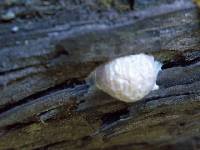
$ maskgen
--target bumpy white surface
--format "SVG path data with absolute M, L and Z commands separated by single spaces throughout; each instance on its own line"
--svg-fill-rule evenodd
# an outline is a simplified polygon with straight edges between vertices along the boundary
M 155 61 L 153 56 L 151 56 L 143 54 L 140 54 L 136 55 L 132 55 L 119 58 L 116 59 L 106 64 L 99 67 L 94 71 L 92 75 L 95 80 L 95 83 L 97 87 L 112 96 L 122 101 L 127 102 L 133 102 L 137 101 L 141 99 L 145 96 L 150 93 L 151 90 L 155 90 L 159 88 L 156 84 L 156 80 L 158 72 L 161 70 L 161 65 L 162 64 L 157 61 Z

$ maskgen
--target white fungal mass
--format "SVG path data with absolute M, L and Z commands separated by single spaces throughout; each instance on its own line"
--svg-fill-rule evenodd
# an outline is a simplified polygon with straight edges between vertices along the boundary
M 144 54 L 140 54 L 136 55 L 132 55 L 119 58 L 109 62 L 106 64 L 98 67 L 91 75 L 95 81 L 95 83 L 96 87 L 102 90 L 112 96 L 122 101 L 129 102 L 134 102 L 139 100 L 146 96 L 146 95 L 150 93 L 150 91 L 158 89 L 158 86 L 156 85 L 156 81 L 158 73 L 161 69 L 162 64 L 157 61 L 155 61 L 153 56 L 151 56 Z

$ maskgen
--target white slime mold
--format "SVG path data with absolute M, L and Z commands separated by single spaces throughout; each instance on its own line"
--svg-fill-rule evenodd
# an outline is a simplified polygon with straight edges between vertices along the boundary
M 98 67 L 90 74 L 89 78 L 94 80 L 94 84 L 95 84 L 97 88 L 118 99 L 119 100 L 126 102 L 133 102 L 137 101 L 141 99 L 151 92 L 152 90 L 156 90 L 159 88 L 156 82 L 157 77 L 158 73 L 161 69 L 161 63 L 157 61 L 155 61 L 153 56 L 151 56 L 144 54 L 139 54 L 135 55 L 131 55 L 123 57 L 118 58 L 111 61 L 106 64 L 102 65 Z

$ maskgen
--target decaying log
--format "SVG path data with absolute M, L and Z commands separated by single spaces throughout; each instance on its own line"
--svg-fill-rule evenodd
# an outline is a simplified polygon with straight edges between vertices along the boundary
M 149 5 L 136 0 L 134 11 L 129 10 L 129 2 L 97 1 L 93 2 L 71 1 L 52 1 L 44 3 L 39 0 L 32 4 L 25 1 L 0 1 L 0 8 L 3 13 L 9 10 L 17 14 L 10 20 L 0 19 L 0 149 L 73 149 L 100 150 L 121 149 L 125 150 L 142 149 L 152 150 L 157 149 L 195 150 L 200 149 L 200 46 L 199 17 L 198 10 L 192 2 L 185 0 L 158 1 Z M 121 102 L 94 88 L 90 88 L 84 80 L 94 68 L 107 61 L 117 57 L 137 53 L 146 53 L 150 54 L 163 63 L 163 71 L 159 73 L 157 83 L 161 89 L 152 92 L 141 101 L 129 104 Z M 12 30 L 13 26 L 17 26 L 19 30 Z

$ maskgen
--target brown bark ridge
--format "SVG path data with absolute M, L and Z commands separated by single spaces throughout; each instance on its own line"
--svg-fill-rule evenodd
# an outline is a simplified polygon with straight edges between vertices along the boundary
M 37 0 L 33 1 L 3 0 L 0 4 L 1 15 L 0 20 L 0 150 L 19 149 L 56 149 L 77 150 L 81 149 L 90 150 L 107 150 L 116 149 L 131 150 L 138 149 L 155 150 L 160 149 L 165 150 L 169 149 L 180 150 L 195 150 L 200 149 L 200 45 L 199 14 L 198 10 L 192 2 L 185 0 L 144 1 L 135 0 L 134 11 L 130 10 L 128 1 L 98 0 L 93 1 L 69 0 L 49 1 Z M 138 53 L 146 53 L 150 54 L 163 63 L 163 71 L 159 73 L 157 83 L 161 89 L 152 92 L 141 101 L 130 104 L 120 102 L 104 93 L 86 85 L 85 79 L 95 67 L 111 59 L 121 56 Z

